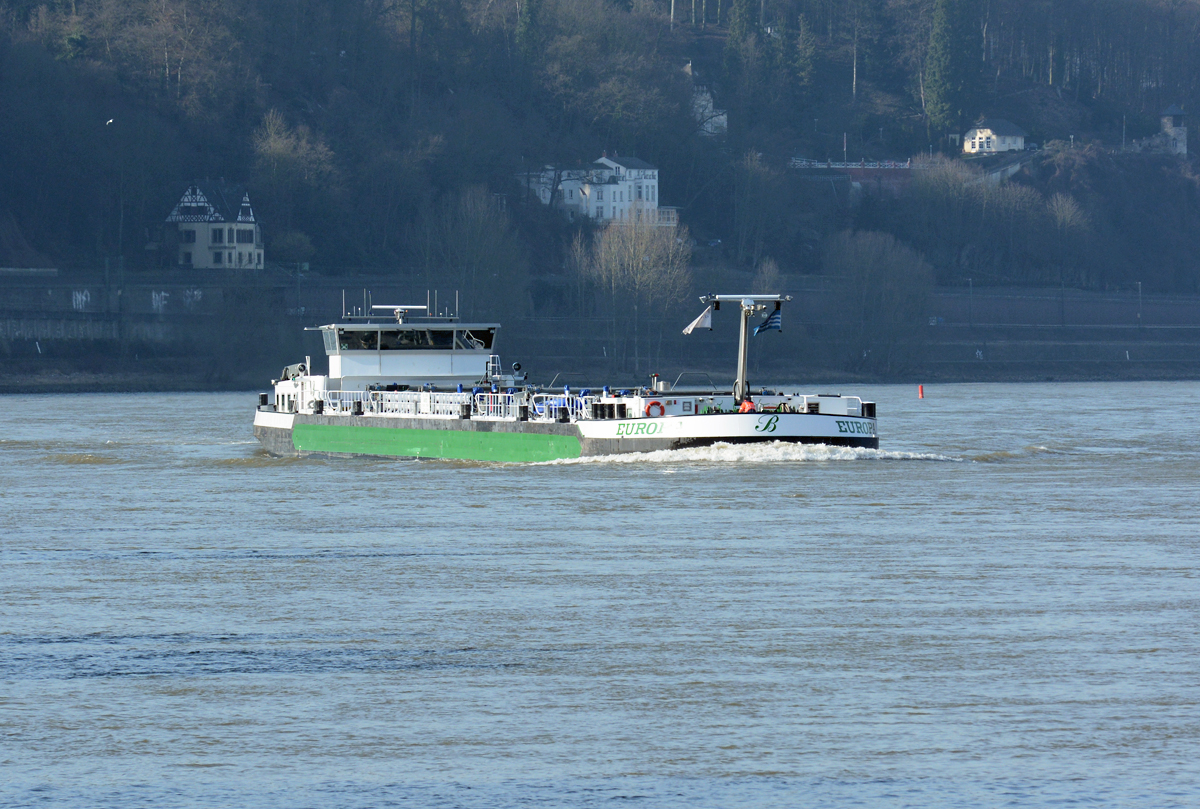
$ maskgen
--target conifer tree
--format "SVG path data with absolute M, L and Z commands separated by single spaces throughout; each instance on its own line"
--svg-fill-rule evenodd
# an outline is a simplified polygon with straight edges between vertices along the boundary
M 751 0 L 733 0 L 729 14 L 729 27 L 725 50 L 725 72 L 728 86 L 743 89 L 752 78 L 747 74 L 749 70 L 748 62 L 754 62 L 753 56 L 758 46 L 757 27 L 754 22 Z
M 926 113 L 930 129 L 936 133 L 959 128 L 970 113 L 975 100 L 979 62 L 974 49 L 974 4 L 969 0 L 935 0 L 925 78 Z
M 523 61 L 528 65 L 536 61 L 542 45 L 541 40 L 541 27 L 540 22 L 541 0 L 526 0 L 523 11 L 519 17 L 516 32 L 516 39 L 518 51 Z

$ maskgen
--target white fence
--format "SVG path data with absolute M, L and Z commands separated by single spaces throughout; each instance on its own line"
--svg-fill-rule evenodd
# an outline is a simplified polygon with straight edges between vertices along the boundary
M 325 401 L 327 412 L 338 414 L 354 413 L 356 403 L 361 403 L 363 415 L 402 415 L 461 416 L 463 406 L 471 403 L 471 393 L 441 393 L 422 391 L 388 392 L 382 391 L 327 391 Z
M 795 157 L 790 160 L 790 167 L 798 169 L 814 168 L 812 169 L 831 168 L 847 169 L 852 168 L 875 169 L 903 169 L 924 168 L 924 163 L 914 166 L 911 159 L 904 161 L 871 161 L 861 160 L 857 162 L 852 162 L 808 159 Z
M 592 415 L 591 405 L 597 397 L 589 396 L 580 396 L 568 394 L 536 394 L 531 397 L 530 420 L 547 421 L 553 421 L 557 419 L 561 409 L 566 408 L 572 420 L 590 419 Z
M 516 394 L 482 393 L 474 395 L 473 417 L 501 420 L 515 420 L 519 418 L 521 405 L 525 403 L 525 398 Z
M 335 415 L 357 414 L 380 416 L 417 416 L 464 417 L 464 407 L 469 407 L 471 418 L 515 421 L 522 417 L 522 408 L 527 408 L 525 415 L 530 421 L 556 421 L 565 409 L 570 421 L 593 419 L 593 404 L 598 397 L 571 394 L 485 393 L 441 393 L 422 391 L 387 392 L 383 391 L 305 391 L 301 407 L 307 411 L 317 399 L 324 399 L 324 412 Z

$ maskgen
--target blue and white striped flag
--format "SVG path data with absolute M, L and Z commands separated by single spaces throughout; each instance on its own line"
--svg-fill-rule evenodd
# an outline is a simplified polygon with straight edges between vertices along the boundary
M 755 327 L 754 332 L 756 336 L 764 331 L 773 330 L 781 330 L 781 310 L 777 309 L 770 313 L 770 314 L 762 323 Z

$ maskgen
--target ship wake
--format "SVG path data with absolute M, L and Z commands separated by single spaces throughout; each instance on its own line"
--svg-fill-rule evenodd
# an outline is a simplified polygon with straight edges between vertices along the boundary
M 540 465 L 692 463 L 737 464 L 772 463 L 812 463 L 854 461 L 910 461 L 963 462 L 964 459 L 933 453 L 920 453 L 785 442 L 742 444 L 717 443 L 709 446 L 616 455 L 588 456 L 575 459 L 549 461 Z

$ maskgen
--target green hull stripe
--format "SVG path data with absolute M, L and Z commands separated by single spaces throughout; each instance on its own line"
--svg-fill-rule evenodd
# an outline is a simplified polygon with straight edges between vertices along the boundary
M 581 457 L 581 444 L 577 437 L 551 434 L 456 430 L 436 430 L 340 425 L 295 424 L 292 433 L 293 445 L 301 451 L 408 457 L 423 457 L 502 462 L 536 462 Z

